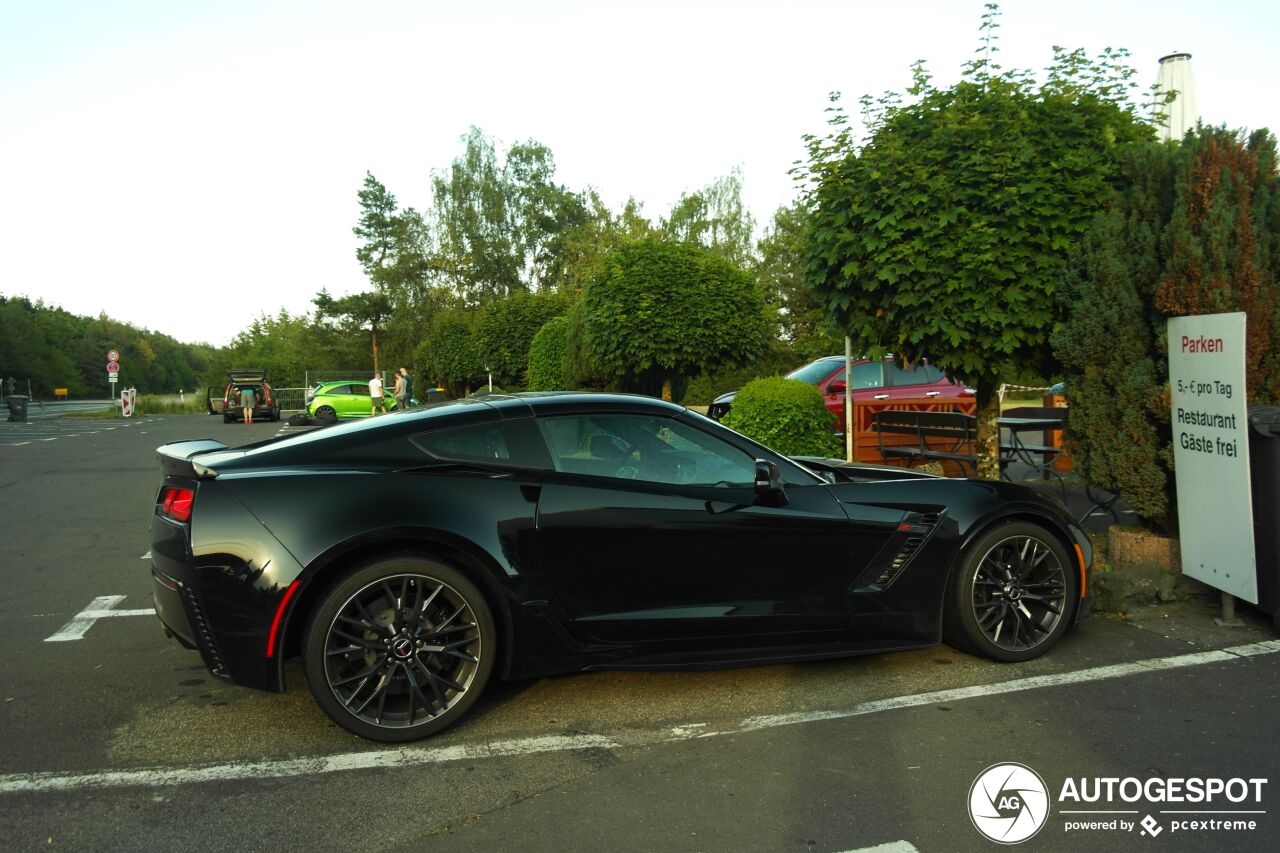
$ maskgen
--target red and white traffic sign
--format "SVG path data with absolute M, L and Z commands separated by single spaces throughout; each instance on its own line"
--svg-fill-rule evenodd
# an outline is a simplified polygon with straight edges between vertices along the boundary
M 111 361 L 107 363 L 106 367 L 108 374 L 114 374 L 118 372 L 120 368 L 119 363 L 115 361 Z
M 113 349 L 108 351 L 107 357 L 108 361 L 114 363 L 119 361 L 120 358 L 120 354 L 117 350 Z

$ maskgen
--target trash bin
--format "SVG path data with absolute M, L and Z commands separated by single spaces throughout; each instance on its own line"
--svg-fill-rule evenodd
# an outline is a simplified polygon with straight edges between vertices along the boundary
M 8 398 L 9 411 L 8 422 L 26 422 L 29 398 L 25 395 L 10 395 Z
M 1272 613 L 1276 628 L 1280 632 L 1280 526 L 1275 522 L 1280 516 L 1280 406 L 1253 406 L 1248 408 L 1249 432 L 1250 473 L 1259 602 L 1260 609 Z

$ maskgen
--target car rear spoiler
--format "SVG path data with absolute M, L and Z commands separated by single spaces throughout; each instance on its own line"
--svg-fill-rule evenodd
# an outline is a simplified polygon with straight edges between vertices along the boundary
M 157 456 L 161 463 L 163 474 L 168 475 L 202 478 L 211 478 L 217 476 L 217 472 L 193 460 L 195 456 L 205 453 L 228 449 L 228 445 L 222 442 L 210 439 L 200 439 L 167 443 L 157 448 Z

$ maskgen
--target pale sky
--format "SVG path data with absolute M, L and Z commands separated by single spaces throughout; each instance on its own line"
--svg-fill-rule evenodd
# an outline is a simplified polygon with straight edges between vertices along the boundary
M 376 0 L 364 3 L 147 0 L 0 0 L 0 293 L 40 298 L 78 314 L 107 314 L 185 340 L 223 344 L 261 312 L 304 312 L 321 287 L 341 295 L 367 286 L 354 256 L 357 194 L 368 169 L 407 206 L 430 207 L 429 175 L 459 156 L 462 136 L 473 124 L 506 145 L 533 137 L 554 151 L 559 181 L 576 190 L 593 185 L 615 211 L 632 194 L 655 220 L 679 197 L 740 166 L 746 202 L 761 226 L 796 193 L 786 170 L 804 153 L 801 135 L 824 130 L 828 91 L 841 90 L 853 114 L 859 95 L 906 88 L 911 61 L 925 58 L 939 86 L 953 82 L 978 43 L 981 0 L 885 2 L 643 2 Z M 1143 89 L 1155 82 L 1160 55 L 1190 51 L 1201 116 L 1208 123 L 1250 128 L 1280 126 L 1273 47 L 1280 32 L 1280 2 L 1126 2 L 1005 0 L 998 58 L 1007 67 L 1044 68 L 1055 44 L 1096 53 L 1108 46 L 1129 48 Z

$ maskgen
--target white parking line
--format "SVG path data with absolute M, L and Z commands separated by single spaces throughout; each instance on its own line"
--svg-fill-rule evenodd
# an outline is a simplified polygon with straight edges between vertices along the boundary
M 115 606 L 125 599 L 125 595 L 100 596 L 92 600 L 88 606 L 74 617 L 54 634 L 44 640 L 47 642 L 60 642 L 80 640 L 98 619 L 112 617 L 154 615 L 154 609 L 114 610 Z
M 855 850 L 845 851 L 845 853 L 919 853 L 916 847 L 904 840 L 900 840 L 869 847 L 859 848 Z
M 0 794 L 141 786 L 145 787 L 247 779 L 268 779 L 315 775 L 375 768 L 416 766 L 458 761 L 595 748 L 606 749 L 690 741 L 689 730 L 701 728 L 706 724 L 689 723 L 674 729 L 628 730 L 611 737 L 603 735 L 556 735 L 441 747 L 405 747 L 287 760 L 231 763 L 207 766 L 108 770 L 78 774 L 34 773 L 0 775 Z M 1144 660 L 955 689 L 915 694 L 868 702 L 843 710 L 749 717 L 727 728 L 709 731 L 694 738 L 739 734 L 775 727 L 853 717 L 886 711 L 1150 673 L 1206 664 L 1237 661 L 1243 658 L 1280 652 L 1280 639 L 1211 651 Z

